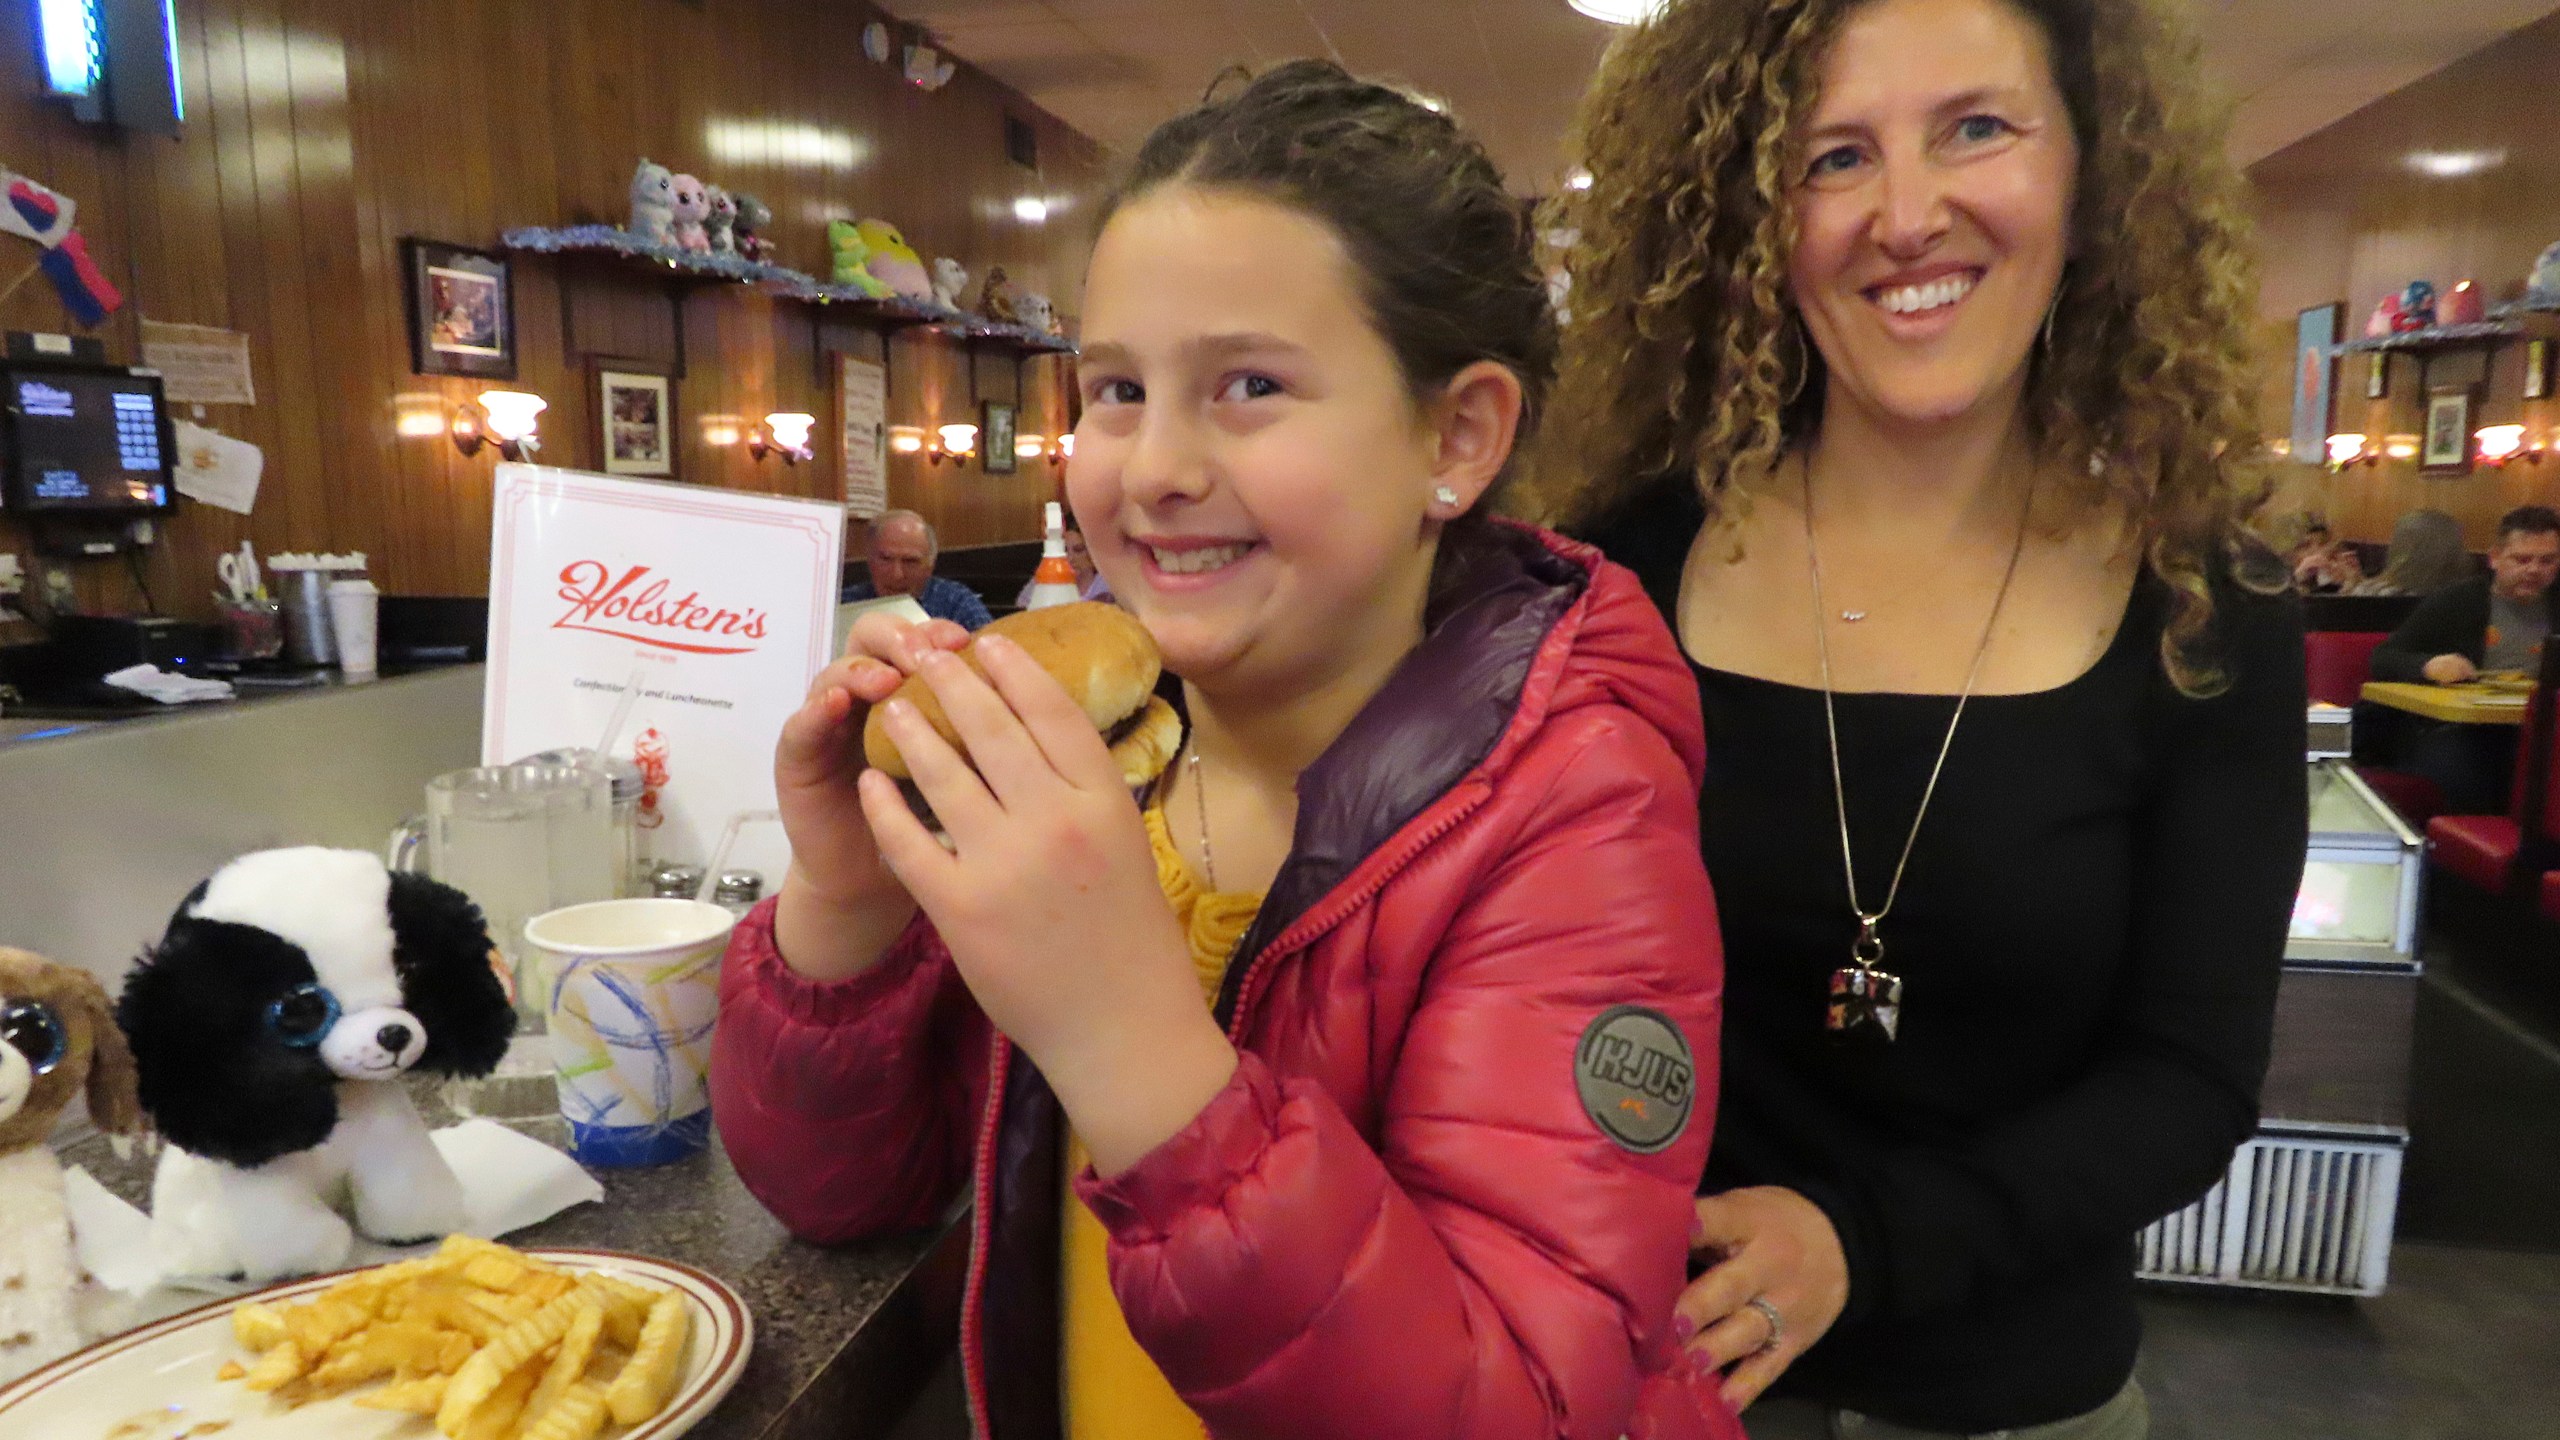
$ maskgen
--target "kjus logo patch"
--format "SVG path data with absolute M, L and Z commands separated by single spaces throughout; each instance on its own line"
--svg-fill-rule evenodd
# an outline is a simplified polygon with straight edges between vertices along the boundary
M 1692 1052 L 1677 1026 L 1656 1009 L 1625 1004 L 1603 1012 L 1587 1027 L 1575 1052 L 1575 1082 L 1586 1113 L 1608 1138 L 1629 1151 L 1648 1155 L 1666 1149 L 1684 1132 L 1693 1109 L 1695 1072 Z
M 653 578 L 647 566 L 630 566 L 617 575 L 602 562 L 581 559 L 562 569 L 558 596 L 568 606 L 551 628 L 597 633 L 668 650 L 707 655 L 743 654 L 755 650 L 767 634 L 767 616 L 760 610 L 735 610 L 703 603 L 697 589 L 677 594 L 667 579 Z

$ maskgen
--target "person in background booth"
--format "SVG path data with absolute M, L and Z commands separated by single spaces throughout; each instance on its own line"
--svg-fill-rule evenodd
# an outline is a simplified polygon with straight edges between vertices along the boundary
M 2502 516 L 2489 558 L 2490 573 L 2441 588 L 2427 598 L 2372 655 L 2371 674 L 2377 680 L 2454 686 L 2477 678 L 2484 672 L 2537 674 L 2544 644 L 2560 618 L 2553 591 L 2560 574 L 2560 513 L 2542 505 L 2525 505 Z M 2450 813 L 2491 813 L 2504 809 L 2517 748 L 2516 727 L 2421 721 L 2409 742 L 2403 767 L 2439 785 Z
M 967 585 L 933 574 L 938 555 L 938 538 L 931 524 L 916 511 L 902 509 L 886 511 L 873 521 L 866 561 L 870 579 L 847 588 L 841 599 L 847 603 L 895 595 L 912 596 L 931 619 L 952 621 L 970 632 L 989 624 L 992 618 L 982 598 Z
M 2303 626 L 2282 563 L 2243 528 L 2267 492 L 2253 403 L 2251 260 L 2238 182 L 2196 93 L 2194 46 L 2171 0 L 1675 0 L 1614 46 L 1581 119 L 1582 160 L 1596 180 L 1545 223 L 1579 231 L 1557 402 L 1537 469 L 1539 496 L 1643 577 L 1691 656 L 1709 733 L 1703 849 L 1722 904 L 1729 970 L 1724 1105 L 1697 1216 L 1695 1279 L 1680 1306 L 1702 1372 L 1741 1405 L 1754 1439 L 2008 1435 L 2039 1440 L 2133 1440 L 2149 1428 L 2135 1367 L 2134 1236 L 2207 1193 L 2253 1130 L 2306 825 Z
M 2470 578 L 2476 573 L 2458 521 L 2445 511 L 2420 508 L 2404 514 L 2394 526 L 2381 574 L 2349 586 L 2346 593 L 2356 596 L 2392 596 L 2425 597 Z

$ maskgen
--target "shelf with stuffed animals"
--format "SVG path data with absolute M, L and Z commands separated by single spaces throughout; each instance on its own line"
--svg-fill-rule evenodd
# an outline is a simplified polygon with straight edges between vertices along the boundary
M 2380 353 L 2424 354 L 2444 350 L 2491 345 L 2535 332 L 2514 303 L 2488 310 L 2474 281 L 2462 280 L 2440 302 L 2433 284 L 2421 279 L 2381 299 L 2369 317 L 2363 337 L 2337 345 L 2337 354 Z
M 771 210 L 753 194 L 735 194 L 642 159 L 631 183 L 632 220 L 625 226 L 520 227 L 503 233 L 504 247 L 520 253 L 597 256 L 662 277 L 745 284 L 785 299 L 847 309 L 884 328 L 924 327 L 1024 354 L 1071 353 L 1075 346 L 1061 335 L 1050 300 L 1011 284 L 1000 265 L 989 269 L 974 308 L 964 308 L 971 278 L 965 267 L 949 257 L 926 263 L 895 226 L 882 219 L 830 223 L 830 268 L 827 280 L 777 263 L 770 238 Z

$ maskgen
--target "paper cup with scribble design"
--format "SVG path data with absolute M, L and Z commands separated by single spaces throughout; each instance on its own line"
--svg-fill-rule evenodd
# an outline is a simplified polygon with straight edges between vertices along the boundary
M 532 918 L 524 930 L 552 978 L 548 1015 L 560 1103 L 576 1158 L 590 1166 L 623 1167 L 664 1164 L 698 1152 L 707 1144 L 710 1125 L 707 1075 L 717 1002 L 719 962 L 735 917 L 721 907 L 691 899 L 621 899 L 566 907 Z

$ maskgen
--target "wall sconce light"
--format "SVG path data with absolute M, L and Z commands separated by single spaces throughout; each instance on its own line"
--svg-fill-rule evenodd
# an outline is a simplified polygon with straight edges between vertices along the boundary
M 747 442 L 751 454 L 759 463 L 769 453 L 779 453 L 788 465 L 813 458 L 810 436 L 816 417 L 803 412 L 775 412 L 767 415 L 761 428 L 749 436 Z
M 1050 443 L 1047 437 L 1033 433 L 1023 433 L 1016 438 L 1015 453 L 1019 460 L 1037 460 L 1045 457 Z
M 700 418 L 702 442 L 706 445 L 717 449 L 738 445 L 746 438 L 742 418 L 732 414 L 709 414 Z
M 496 441 L 502 456 L 511 461 L 520 461 L 539 452 L 538 417 L 547 407 L 547 400 L 529 392 L 502 390 L 481 391 L 476 410 L 466 406 L 454 416 L 449 430 L 458 449 L 466 456 L 475 455 L 485 439 Z
M 977 447 L 978 426 L 970 423 L 951 423 L 938 427 L 935 443 L 926 447 L 927 458 L 936 464 L 948 458 L 958 464 L 975 456 Z
M 2391 459 L 2399 461 L 2414 460 L 2419 454 L 2419 437 L 2412 435 L 2393 435 L 2386 438 L 2382 453 Z M 2368 452 L 2367 459 L 2369 463 L 2375 462 L 2377 457 Z
M 2520 424 L 2503 424 L 2484 427 L 2475 432 L 2474 440 L 2480 462 L 2492 466 L 2502 466 L 2524 450 L 2524 427 Z
M 2329 464 L 2334 468 L 2343 468 L 2365 458 L 2367 437 L 2360 433 L 2342 433 L 2328 436 L 2326 442 L 2326 451 Z

